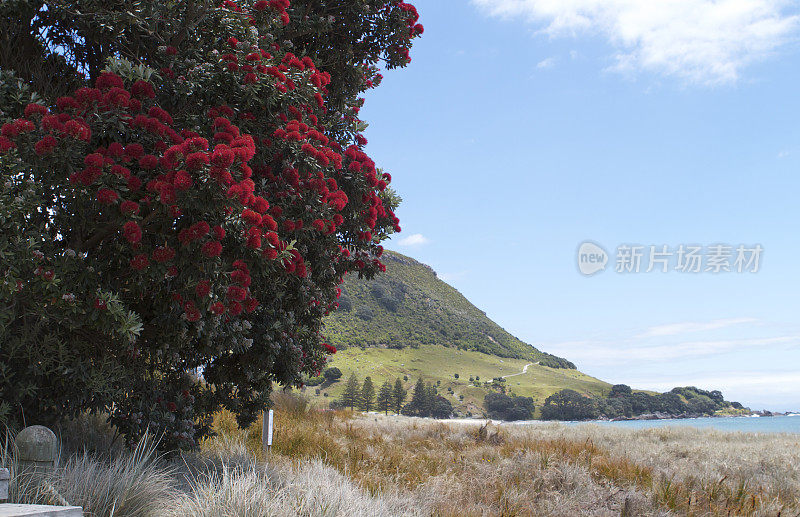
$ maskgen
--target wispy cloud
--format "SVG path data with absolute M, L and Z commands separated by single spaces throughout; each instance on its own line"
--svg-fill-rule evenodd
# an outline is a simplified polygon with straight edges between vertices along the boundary
M 747 348 L 759 348 L 777 346 L 794 346 L 800 344 L 800 336 L 791 335 L 763 338 L 702 340 L 662 344 L 652 344 L 631 340 L 609 342 L 603 341 L 594 341 L 553 343 L 544 345 L 543 350 L 568 357 L 578 363 L 602 365 L 646 363 L 669 361 L 715 355 L 741 350 Z
M 398 244 L 402 246 L 407 246 L 409 247 L 414 246 L 418 246 L 427 244 L 430 240 L 420 233 L 416 233 L 407 236 L 399 240 Z
M 558 58 L 554 57 L 549 57 L 545 59 L 544 59 L 537 63 L 536 68 L 539 69 L 547 69 L 552 68 L 555 64 Z
M 665 336 L 671 336 L 721 329 L 737 325 L 755 323 L 759 320 L 752 318 L 732 318 L 730 319 L 719 319 L 707 322 L 686 322 L 669 324 L 651 327 L 644 332 L 636 336 L 638 338 L 643 338 Z
M 468 274 L 468 271 L 464 270 L 463 271 L 453 272 L 447 272 L 439 274 L 438 278 L 445 282 L 449 283 L 460 279 L 464 277 Z
M 796 5 L 789 0 L 682 0 L 660 1 L 628 0 L 471 0 L 474 4 L 494 15 L 502 17 L 523 17 L 535 24 L 540 31 L 551 36 L 574 36 L 581 33 L 601 34 L 618 50 L 610 69 L 623 72 L 643 70 L 676 77 L 691 83 L 709 84 L 732 83 L 739 79 L 742 71 L 747 65 L 767 58 L 796 36 L 800 23 Z

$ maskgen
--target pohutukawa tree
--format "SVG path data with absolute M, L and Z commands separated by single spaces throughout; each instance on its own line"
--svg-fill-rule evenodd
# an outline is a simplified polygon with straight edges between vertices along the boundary
M 165 433 L 163 447 L 189 447 L 209 432 L 209 416 L 221 406 L 235 412 L 241 425 L 250 424 L 267 403 L 272 384 L 299 385 L 303 374 L 318 375 L 334 348 L 323 342 L 321 318 L 335 308 L 342 276 L 352 272 L 368 278 L 382 270 L 380 241 L 401 228 L 393 212 L 399 200 L 388 187 L 391 180 L 365 153 L 364 123 L 358 118 L 362 93 L 381 84 L 380 69 L 406 66 L 411 41 L 423 32 L 413 5 L 383 0 L 301 0 L 134 2 L 17 0 L 0 5 L 0 172 L 0 304 L 0 421 L 9 424 L 45 422 L 87 411 L 108 411 L 112 423 L 131 441 L 147 430 Z

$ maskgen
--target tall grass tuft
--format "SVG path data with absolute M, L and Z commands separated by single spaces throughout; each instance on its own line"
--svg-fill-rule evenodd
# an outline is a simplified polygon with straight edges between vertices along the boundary
M 316 517 L 371 517 L 410 516 L 423 515 L 408 507 L 407 502 L 396 497 L 391 499 L 371 496 L 334 469 L 326 466 L 319 460 L 300 463 L 297 467 L 287 466 L 272 468 L 263 465 L 253 464 L 245 468 L 223 466 L 221 470 L 199 477 L 192 482 L 191 490 L 181 495 L 163 509 L 161 515 L 168 517 L 194 516 L 199 517 L 286 517 L 293 516 Z
M 146 434 L 132 451 L 121 452 L 112 458 L 96 456 L 86 451 L 70 456 L 63 464 L 59 461 L 52 472 L 39 475 L 20 473 L 15 464 L 9 447 L 3 447 L 2 464 L 12 466 L 12 482 L 10 488 L 10 502 L 27 504 L 66 505 L 82 506 L 85 515 L 93 517 L 146 517 L 159 515 L 159 508 L 165 500 L 175 496 L 173 471 L 161 462 L 155 451 L 155 440 Z

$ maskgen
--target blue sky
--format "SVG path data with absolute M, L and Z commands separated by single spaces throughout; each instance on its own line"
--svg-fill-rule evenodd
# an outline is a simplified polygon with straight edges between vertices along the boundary
M 386 246 L 425 262 L 497 322 L 523 340 L 576 362 L 581 370 L 608 381 L 661 390 L 684 384 L 723 390 L 727 397 L 755 408 L 800 409 L 800 258 L 798 193 L 800 189 L 800 8 L 779 0 L 681 0 L 661 2 L 638 0 L 417 0 L 425 35 L 414 45 L 410 67 L 388 72 L 382 86 L 370 94 L 361 115 L 370 123 L 368 152 L 394 178 L 393 185 L 405 201 L 398 212 L 404 230 Z M 681 244 L 763 246 L 758 273 L 615 273 L 616 247 L 626 243 L 675 249 Z M 588 278 L 577 271 L 576 249 L 588 239 L 608 250 L 610 262 L 606 270 Z

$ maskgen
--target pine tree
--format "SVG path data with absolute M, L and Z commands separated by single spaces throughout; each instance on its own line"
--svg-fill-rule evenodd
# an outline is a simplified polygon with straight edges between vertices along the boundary
M 360 406 L 359 406 L 361 410 L 366 412 L 371 410 L 374 404 L 375 396 L 375 389 L 371 377 L 367 376 L 364 381 L 363 385 L 361 389 Z
M 420 407 L 421 416 L 431 416 L 434 409 L 434 405 L 436 401 L 438 396 L 438 392 L 436 386 L 429 382 L 425 387 L 425 395 L 422 404 Z
M 354 372 L 348 379 L 341 397 L 342 406 L 349 407 L 352 411 L 358 405 L 360 405 L 361 394 L 359 388 L 359 382 Z
M 392 407 L 393 391 L 392 385 L 388 379 L 382 384 L 378 393 L 377 400 L 377 410 L 385 412 L 387 415 L 389 410 Z
M 394 387 L 392 391 L 391 403 L 391 407 L 395 412 L 395 413 L 399 414 L 402 408 L 406 398 L 407 394 L 407 390 L 403 386 L 401 381 L 398 377 L 395 382 Z
M 422 379 L 420 377 L 415 384 L 412 394 L 411 401 L 404 407 L 404 414 L 416 416 L 424 416 L 423 413 L 425 405 L 426 405 L 427 393 L 425 385 Z

